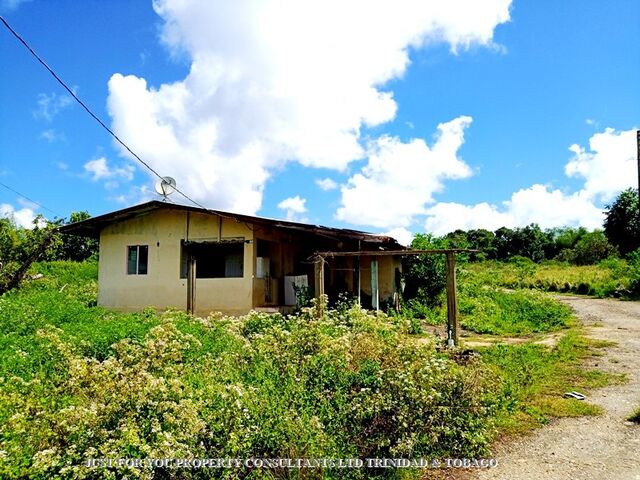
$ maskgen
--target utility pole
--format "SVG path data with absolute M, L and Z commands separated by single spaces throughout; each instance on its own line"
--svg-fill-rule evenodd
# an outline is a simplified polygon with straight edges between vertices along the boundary
M 638 201 L 639 199 L 638 208 L 638 214 L 640 218 L 640 130 L 637 130 L 637 152 L 638 174 Z

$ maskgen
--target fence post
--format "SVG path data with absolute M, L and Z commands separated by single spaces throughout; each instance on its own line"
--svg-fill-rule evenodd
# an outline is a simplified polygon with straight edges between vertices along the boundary
M 456 281 L 455 256 L 455 252 L 446 252 L 446 283 L 447 305 L 448 332 L 451 331 L 453 341 L 455 346 L 459 346 L 459 325 L 457 315 Z
M 194 314 L 195 309 L 196 293 L 196 262 L 195 258 L 192 254 L 188 254 L 187 265 L 187 313 Z
M 314 263 L 315 271 L 315 298 L 320 299 L 324 294 L 324 258 L 321 256 L 317 256 Z
M 372 304 L 372 308 L 379 311 L 379 289 L 378 266 L 378 261 L 376 257 L 372 257 L 371 262 L 371 286 Z

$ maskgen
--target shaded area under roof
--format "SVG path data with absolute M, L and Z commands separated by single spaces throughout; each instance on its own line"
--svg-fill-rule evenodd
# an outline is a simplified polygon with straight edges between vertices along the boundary
M 268 226 L 270 227 L 321 235 L 339 240 L 344 239 L 359 240 L 371 243 L 384 244 L 385 248 L 394 249 L 404 249 L 394 238 L 383 235 L 377 235 L 356 230 L 335 228 L 253 216 L 170 203 L 155 200 L 144 203 L 59 227 L 60 233 L 99 238 L 102 229 L 111 224 L 145 215 L 149 213 L 161 210 L 169 210 L 200 213 L 216 216 L 247 224 Z

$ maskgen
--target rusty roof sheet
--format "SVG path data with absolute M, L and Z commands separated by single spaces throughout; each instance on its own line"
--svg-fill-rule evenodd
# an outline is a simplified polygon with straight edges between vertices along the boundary
M 332 237 L 338 240 L 342 239 L 361 240 L 366 242 L 384 244 L 386 248 L 402 249 L 403 248 L 393 237 L 373 234 L 357 230 L 343 229 L 261 217 L 252 216 L 216 210 L 171 203 L 154 200 L 144 203 L 59 227 L 60 233 L 98 238 L 102 229 L 108 225 L 144 215 L 161 210 L 174 210 L 207 214 L 232 219 L 236 221 L 256 225 L 263 225 L 281 229 L 290 230 Z

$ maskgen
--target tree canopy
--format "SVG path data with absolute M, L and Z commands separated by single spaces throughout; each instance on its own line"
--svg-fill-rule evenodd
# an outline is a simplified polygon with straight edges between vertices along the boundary
M 615 201 L 606 207 L 606 217 L 604 223 L 604 231 L 610 243 L 616 246 L 623 255 L 625 255 L 640 248 L 640 213 L 638 201 L 638 193 L 637 189 L 629 188 L 619 194 Z

